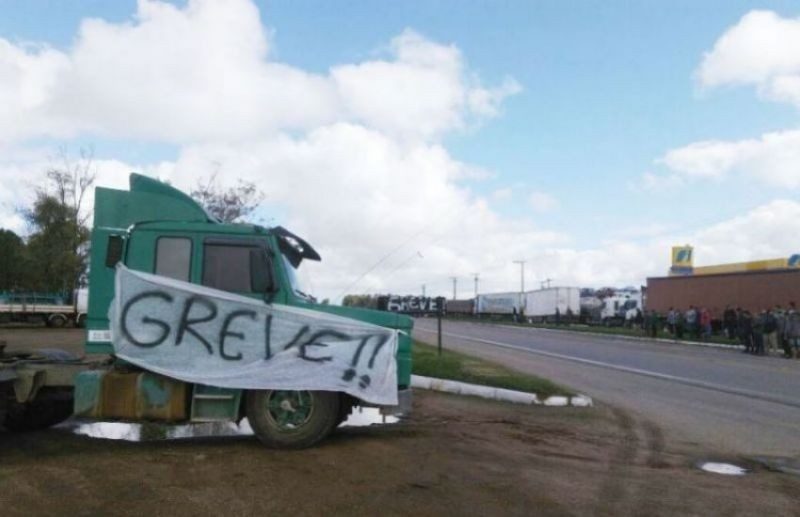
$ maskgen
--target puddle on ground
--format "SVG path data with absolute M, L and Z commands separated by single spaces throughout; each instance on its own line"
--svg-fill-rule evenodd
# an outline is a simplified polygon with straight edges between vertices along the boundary
M 358 407 L 353 409 L 353 410 L 346 420 L 339 426 L 344 427 L 361 427 L 374 425 L 393 424 L 400 422 L 400 418 L 396 416 L 391 416 L 381 415 L 379 408 L 364 408 Z
M 181 425 L 169 425 L 157 423 L 148 423 L 100 422 L 68 421 L 57 428 L 76 434 L 96 438 L 140 442 L 205 437 L 252 435 L 253 432 L 245 418 L 239 425 L 233 422 L 217 422 Z
M 712 473 L 724 475 L 737 476 L 742 476 L 748 473 L 748 470 L 742 467 L 733 464 L 717 462 L 702 462 L 697 465 L 701 470 Z
M 238 425 L 233 422 L 218 422 L 176 425 L 169 425 L 157 423 L 92 422 L 77 420 L 70 420 L 56 427 L 61 430 L 88 437 L 136 442 L 167 440 L 174 440 L 203 437 L 250 436 L 254 433 L 246 417 Z M 344 427 L 361 427 L 374 425 L 394 424 L 400 422 L 398 417 L 381 415 L 378 408 L 355 408 L 345 421 L 339 426 Z

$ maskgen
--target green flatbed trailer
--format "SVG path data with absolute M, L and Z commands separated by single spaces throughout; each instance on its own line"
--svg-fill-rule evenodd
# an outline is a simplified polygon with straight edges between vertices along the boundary
M 129 191 L 96 188 L 85 352 L 96 359 L 77 359 L 56 350 L 25 354 L 4 354 L 0 346 L 0 421 L 8 430 L 19 431 L 47 427 L 71 416 L 108 421 L 154 421 L 172 424 L 221 421 L 238 421 L 247 416 L 258 438 L 270 447 L 297 448 L 311 446 L 329 434 L 350 412 L 353 407 L 370 405 L 342 392 L 242 390 L 188 383 L 142 370 L 114 357 L 107 311 L 114 296 L 115 267 L 120 262 L 131 269 L 231 291 L 272 304 L 280 304 L 325 312 L 400 331 L 396 356 L 399 406 L 380 407 L 384 414 L 406 413 L 410 410 L 411 342 L 412 319 L 401 314 L 320 304 L 300 289 L 295 272 L 304 260 L 320 260 L 318 253 L 302 239 L 281 227 L 269 228 L 247 224 L 227 224 L 217 221 L 192 199 L 175 188 L 145 176 L 131 174 Z M 205 266 L 213 260 L 224 260 L 229 265 L 223 278 L 215 278 L 212 269 Z M 251 276 L 261 271 L 266 271 L 270 282 L 252 282 Z M 262 250 L 258 253 L 241 253 L 242 248 Z M 263 284 L 263 289 L 240 288 Z

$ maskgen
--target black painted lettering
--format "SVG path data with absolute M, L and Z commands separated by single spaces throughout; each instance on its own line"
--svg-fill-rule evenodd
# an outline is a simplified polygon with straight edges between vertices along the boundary
M 351 364 L 352 368 L 357 366 L 363 349 L 366 345 L 371 337 L 371 335 L 366 335 L 368 336 L 363 337 L 360 342 L 352 359 Z
M 378 338 L 378 342 L 374 347 L 372 355 L 368 364 L 368 368 L 372 369 L 377 356 L 379 352 L 389 339 L 389 336 L 385 335 L 380 335 L 376 337 Z
M 252 310 L 238 310 L 228 314 L 225 319 L 220 332 L 219 345 L 219 349 L 220 355 L 223 359 L 231 361 L 237 361 L 242 359 L 242 353 L 240 352 L 235 355 L 228 354 L 225 350 L 225 340 L 228 336 L 237 338 L 241 340 L 245 339 L 244 333 L 238 332 L 233 332 L 229 330 L 231 324 L 237 317 L 247 317 L 255 322 L 256 316 L 256 312 Z
M 333 338 L 340 341 L 345 341 L 351 338 L 348 335 L 334 330 L 323 330 L 314 334 L 307 340 L 299 346 L 300 351 L 298 356 L 302 359 L 313 362 L 326 362 L 334 360 L 332 356 L 313 356 L 309 355 L 309 348 L 314 347 L 324 348 L 328 346 L 326 343 L 317 342 L 325 338 Z
M 160 299 L 169 303 L 173 303 L 173 297 L 167 293 L 160 291 L 145 291 L 131 298 L 124 306 L 120 316 L 120 329 L 126 340 L 137 346 L 144 348 L 152 348 L 164 343 L 170 332 L 170 327 L 166 322 L 146 316 L 142 317 L 142 323 L 154 325 L 162 329 L 162 334 L 157 338 L 151 341 L 147 342 L 137 340 L 130 332 L 128 325 L 128 315 L 129 311 L 134 304 L 147 299 Z
M 209 354 L 213 355 L 213 348 L 207 339 L 191 326 L 201 323 L 207 322 L 212 320 L 216 317 L 218 312 L 215 304 L 210 300 L 204 297 L 198 296 L 190 296 L 185 302 L 178 328 L 175 343 L 176 346 L 182 343 L 185 333 L 188 332 L 204 345 Z M 196 304 L 205 307 L 208 312 L 203 317 L 189 318 L 192 309 Z
M 285 346 L 284 346 L 283 350 L 287 350 L 297 345 L 302 338 L 309 330 L 309 326 L 305 325 L 297 332 L 292 340 Z
M 271 340 L 272 318 L 273 316 L 270 314 L 266 316 L 265 329 L 265 359 L 268 360 L 271 358 Z
M 351 367 L 345 370 L 342 376 L 342 380 L 349 382 L 356 378 L 358 373 L 357 369 L 363 350 L 374 337 L 377 341 L 373 348 L 372 354 L 368 362 L 368 368 L 372 369 L 379 352 L 389 339 L 389 336 L 385 335 L 371 334 L 363 337 L 358 345 L 351 361 Z M 359 378 L 359 387 L 364 390 L 370 385 L 371 379 L 369 375 L 365 374 Z

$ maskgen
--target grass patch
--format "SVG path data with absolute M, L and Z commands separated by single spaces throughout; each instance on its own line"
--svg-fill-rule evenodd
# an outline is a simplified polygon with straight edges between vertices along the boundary
M 640 329 L 634 328 L 579 325 L 561 326 L 538 324 L 524 325 L 526 326 L 538 328 L 554 329 L 610 335 L 630 336 L 649 339 L 652 337 Z M 704 342 L 732 346 L 738 345 L 738 343 L 718 335 L 712 335 L 710 339 L 705 340 L 691 336 L 678 339 L 668 333 L 669 332 L 659 331 L 654 338 L 659 339 L 669 339 L 678 342 Z
M 496 363 L 449 350 L 443 350 L 440 358 L 435 347 L 415 341 L 412 348 L 413 360 L 413 374 L 465 382 L 481 385 L 536 393 L 541 399 L 554 395 L 574 395 L 574 393 L 548 380 L 531 375 L 520 373 L 509 369 Z
M 618 327 L 608 327 L 597 325 L 576 324 L 566 325 L 560 325 L 536 323 L 531 324 L 527 323 L 517 323 L 507 320 L 499 320 L 472 318 L 452 318 L 451 321 L 463 321 L 475 323 L 498 324 L 517 326 L 527 328 L 535 328 L 561 330 L 576 332 L 590 333 L 608 335 L 629 336 L 643 338 L 650 338 L 643 330 L 638 328 Z M 668 339 L 676 341 L 677 343 L 686 342 L 703 342 L 731 346 L 738 346 L 740 342 L 730 340 L 720 335 L 712 335 L 710 339 L 704 342 L 702 338 L 697 338 L 685 335 L 683 339 L 678 339 L 664 331 L 659 331 L 656 336 L 657 339 Z

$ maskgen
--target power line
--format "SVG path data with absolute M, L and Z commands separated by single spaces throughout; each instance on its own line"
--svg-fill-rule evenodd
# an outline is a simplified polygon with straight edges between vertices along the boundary
M 389 258 L 406 245 L 413 240 L 426 232 L 430 229 L 430 224 L 426 224 L 417 232 L 404 241 L 399 245 L 380 258 L 377 262 L 370 267 L 337 295 L 336 298 L 341 298 L 345 293 L 351 289 L 366 276 L 373 271 Z M 428 220 L 440 222 L 447 219 L 458 208 L 454 207 L 441 218 L 432 218 Z M 446 229 L 441 232 L 441 234 L 432 241 L 429 245 L 444 237 L 446 233 Z

